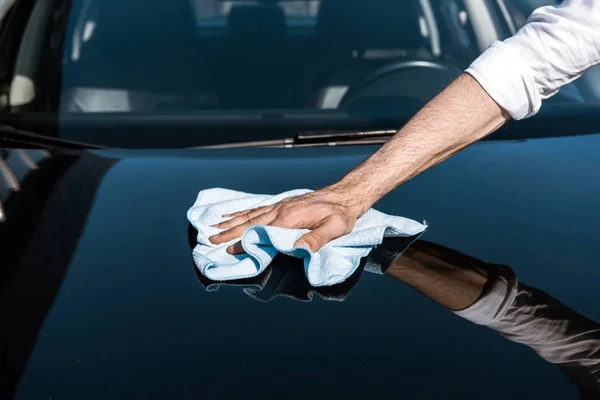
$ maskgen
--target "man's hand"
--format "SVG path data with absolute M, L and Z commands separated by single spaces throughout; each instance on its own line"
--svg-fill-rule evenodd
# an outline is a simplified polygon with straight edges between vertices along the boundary
M 312 231 L 301 237 L 294 245 L 308 247 L 311 251 L 316 252 L 328 242 L 351 232 L 357 220 L 366 210 L 353 205 L 352 193 L 329 188 L 325 188 L 314 192 L 284 200 L 275 205 L 242 211 L 223 216 L 232 218 L 213 227 L 226 230 L 208 239 L 214 244 L 222 244 L 241 237 L 247 228 L 253 225 L 267 225 L 293 229 L 308 229 Z M 244 252 L 240 242 L 228 247 L 227 251 L 232 254 L 240 254 Z

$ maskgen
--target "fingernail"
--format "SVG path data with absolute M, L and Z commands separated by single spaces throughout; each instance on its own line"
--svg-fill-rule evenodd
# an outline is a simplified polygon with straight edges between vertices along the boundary
M 210 241 L 213 241 L 217 239 L 221 236 L 221 234 L 217 234 L 215 235 L 214 235 L 210 237 L 209 238 Z
M 221 223 L 218 223 L 211 225 L 211 227 L 218 228 L 219 227 Z
M 230 214 L 225 214 L 221 216 L 224 218 L 229 217 L 232 215 Z
M 233 254 L 234 248 L 233 246 L 230 246 L 226 249 L 227 253 L 232 254 Z

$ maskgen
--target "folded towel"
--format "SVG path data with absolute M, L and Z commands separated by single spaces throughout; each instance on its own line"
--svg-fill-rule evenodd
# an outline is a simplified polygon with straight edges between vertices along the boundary
M 278 253 L 304 259 L 304 271 L 310 284 L 315 287 L 336 285 L 351 276 L 358 266 L 361 258 L 365 256 L 386 237 L 405 237 L 419 235 L 426 229 L 425 225 L 406 218 L 387 215 L 372 209 L 359 218 L 353 231 L 346 235 L 330 242 L 315 253 L 304 247 L 294 247 L 294 243 L 309 230 L 303 229 L 288 229 L 277 227 L 256 225 L 248 228 L 240 239 L 247 254 L 233 256 L 225 251 L 234 241 L 220 245 L 213 245 L 207 238 L 222 231 L 211 226 L 223 221 L 223 215 L 242 210 L 271 205 L 284 199 L 312 192 L 305 189 L 285 192 L 275 196 L 251 194 L 224 189 L 215 188 L 202 191 L 198 195 L 197 200 L 187 213 L 188 220 L 198 232 L 196 246 L 193 251 L 194 262 L 201 273 L 209 279 L 216 281 L 225 281 L 255 277 L 264 271 Z

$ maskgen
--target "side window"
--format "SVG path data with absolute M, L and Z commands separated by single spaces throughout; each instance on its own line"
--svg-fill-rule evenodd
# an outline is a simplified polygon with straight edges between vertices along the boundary
M 4 111 L 8 109 L 9 105 L 9 97 L 10 87 L 14 72 L 16 59 L 19 49 L 26 24 L 30 14 L 32 2 L 26 0 L 18 2 L 15 0 L 0 0 L 0 111 Z
M 63 38 L 65 34 L 65 19 L 68 15 L 70 0 L 39 1 L 35 0 L 10 1 L 13 6 L 8 8 L 8 13 L 0 19 L 0 72 L 2 109 L 16 112 L 39 110 L 52 110 L 62 67 L 61 59 Z M 0 0 L 0 4 L 5 11 L 6 0 Z

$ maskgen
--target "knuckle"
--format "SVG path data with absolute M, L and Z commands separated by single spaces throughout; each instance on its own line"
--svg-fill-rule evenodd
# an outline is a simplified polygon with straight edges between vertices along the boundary
M 237 226 L 241 223 L 244 222 L 239 218 L 239 217 L 226 222 L 223 226 L 223 227 L 228 228 L 232 228 Z
M 244 232 L 247 226 L 241 225 L 231 231 L 231 234 L 229 238 L 227 239 L 231 240 L 235 238 L 241 237 Z
M 336 223 L 342 223 L 346 224 L 350 219 L 343 211 L 339 210 L 332 210 L 332 212 L 330 216 L 330 221 Z
M 311 235 L 309 236 L 310 238 L 314 243 L 315 244 L 321 243 L 324 239 L 324 237 L 322 233 L 318 231 L 313 231 Z

